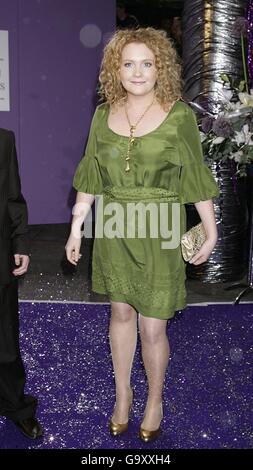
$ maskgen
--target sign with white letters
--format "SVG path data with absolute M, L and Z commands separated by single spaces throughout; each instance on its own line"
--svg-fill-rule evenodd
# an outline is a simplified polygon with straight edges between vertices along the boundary
M 0 30 L 0 111 L 10 111 L 10 99 L 9 78 L 9 44 L 8 31 Z

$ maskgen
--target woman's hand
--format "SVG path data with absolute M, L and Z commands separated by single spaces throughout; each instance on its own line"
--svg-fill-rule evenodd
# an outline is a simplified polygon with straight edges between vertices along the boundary
M 214 247 L 215 246 L 217 241 L 217 237 L 213 237 L 211 238 L 207 238 L 207 239 L 203 244 L 199 251 L 190 259 L 189 263 L 192 264 L 197 265 L 201 264 L 207 260 L 212 252 Z
M 76 203 L 73 208 L 72 212 L 73 216 L 71 228 L 71 232 L 67 242 L 65 246 L 66 256 L 70 263 L 76 266 L 81 256 L 80 252 L 82 233 L 81 227 L 90 211 L 93 203 L 95 199 L 94 195 L 81 192 L 77 192 Z
M 77 265 L 79 258 L 80 260 L 81 254 L 80 256 L 81 238 L 81 234 L 79 238 L 77 238 L 71 233 L 65 246 L 66 256 L 69 262 L 74 265 Z
M 207 236 L 206 240 L 203 244 L 199 251 L 192 257 L 189 263 L 196 265 L 201 264 L 207 260 L 212 252 L 215 245 L 216 245 L 218 237 L 218 233 L 215 218 L 214 208 L 212 200 L 208 200 L 204 201 L 200 201 L 194 204 L 197 210 L 204 227 Z

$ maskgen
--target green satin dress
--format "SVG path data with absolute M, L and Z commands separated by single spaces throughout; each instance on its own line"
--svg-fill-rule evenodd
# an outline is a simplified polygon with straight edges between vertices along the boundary
M 208 167 L 204 164 L 200 136 L 194 112 L 184 101 L 179 100 L 174 105 L 162 123 L 154 130 L 140 137 L 136 137 L 131 150 L 130 171 L 125 172 L 128 137 L 113 132 L 108 126 L 109 105 L 105 103 L 97 107 L 92 122 L 85 154 L 79 164 L 75 173 L 73 185 L 76 191 L 103 196 L 103 206 L 119 203 L 123 212 L 114 211 L 123 218 L 120 227 L 112 224 L 112 213 L 102 215 L 103 224 L 109 223 L 111 228 L 116 228 L 113 237 L 95 235 L 92 262 L 92 290 L 97 293 L 106 294 L 110 300 L 128 303 L 144 316 L 165 319 L 172 318 L 176 311 L 186 307 L 185 274 L 186 264 L 182 257 L 180 244 L 169 249 L 163 249 L 161 242 L 165 239 L 158 235 L 153 236 L 151 218 L 148 211 L 146 218 L 146 235 L 138 237 L 137 230 L 132 238 L 126 235 L 127 218 L 126 213 L 129 202 L 147 207 L 150 202 L 154 204 L 166 203 L 168 214 L 168 225 L 172 215 L 172 203 L 177 202 L 180 209 L 180 237 L 186 230 L 185 204 L 208 200 L 219 195 L 218 187 Z M 158 220 L 165 216 L 158 213 Z

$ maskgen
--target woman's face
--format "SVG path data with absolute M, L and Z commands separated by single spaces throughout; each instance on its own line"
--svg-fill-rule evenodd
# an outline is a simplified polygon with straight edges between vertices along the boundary
M 137 96 L 145 95 L 153 91 L 157 78 L 157 70 L 155 66 L 155 57 L 152 51 L 143 43 L 131 43 L 123 47 L 120 71 L 120 78 L 123 86 L 127 92 Z

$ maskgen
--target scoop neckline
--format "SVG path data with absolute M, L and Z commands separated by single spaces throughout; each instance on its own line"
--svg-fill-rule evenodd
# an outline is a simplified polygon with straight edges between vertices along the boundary
M 164 119 L 156 128 L 149 132 L 140 136 L 135 136 L 135 139 L 139 139 L 150 135 L 161 129 L 160 128 L 166 123 L 166 122 L 172 113 L 176 105 L 180 100 L 181 99 L 179 99 L 175 101 L 172 107 L 167 114 Z M 127 139 L 129 139 L 129 136 L 127 136 L 117 133 L 110 128 L 108 124 L 108 120 L 110 108 L 110 106 L 111 105 L 107 104 L 107 109 L 105 123 L 106 121 L 106 126 L 110 133 L 114 134 L 115 136 Z

